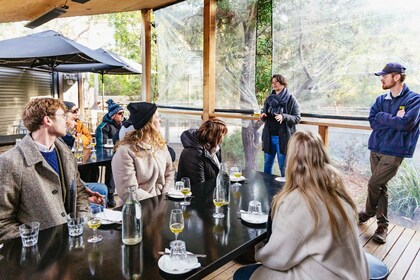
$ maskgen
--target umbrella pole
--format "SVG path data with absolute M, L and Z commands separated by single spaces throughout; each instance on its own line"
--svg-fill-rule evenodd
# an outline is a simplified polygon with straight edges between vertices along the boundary
M 103 73 L 101 74 L 102 90 L 102 111 L 105 111 L 104 106 L 104 80 Z

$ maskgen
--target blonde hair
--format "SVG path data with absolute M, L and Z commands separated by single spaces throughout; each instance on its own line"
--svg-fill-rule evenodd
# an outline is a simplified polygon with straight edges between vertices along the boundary
M 145 126 L 138 130 L 131 131 L 125 134 L 124 138 L 115 145 L 115 151 L 119 146 L 124 144 L 128 144 L 133 151 L 138 155 L 140 155 L 142 150 L 138 144 L 142 143 L 150 144 L 153 148 L 153 150 L 164 149 L 166 145 L 166 141 L 165 141 L 160 133 L 153 124 L 153 118 L 151 118 L 146 124 Z
M 330 228 L 334 239 L 339 241 L 340 233 L 345 233 L 348 229 L 353 230 L 352 224 L 347 216 L 339 198 L 341 198 L 353 208 L 355 220 L 357 211 L 356 206 L 344 187 L 342 178 L 338 170 L 332 166 L 322 141 L 320 137 L 310 132 L 299 131 L 292 136 L 289 142 L 288 147 L 286 173 L 286 181 L 284 187 L 274 198 L 272 204 L 272 216 L 274 214 L 284 198 L 293 191 L 296 190 L 301 194 L 306 202 L 315 221 L 314 232 L 318 229 L 320 218 L 316 205 L 322 202 L 325 206 L 327 210 L 330 222 Z M 338 221 L 343 220 L 348 228 L 340 228 Z

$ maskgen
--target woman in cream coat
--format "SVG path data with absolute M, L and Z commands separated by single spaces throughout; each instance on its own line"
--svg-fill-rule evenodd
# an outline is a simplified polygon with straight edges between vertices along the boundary
M 267 243 L 256 245 L 255 259 L 261 263 L 241 268 L 235 274 L 234 279 L 297 279 L 301 280 L 308 279 L 369 279 L 369 273 L 367 261 L 363 250 L 358 241 L 357 229 L 357 211 L 354 203 L 344 188 L 342 179 L 337 170 L 331 165 L 321 140 L 318 136 L 308 132 L 296 132 L 291 138 L 288 148 L 286 174 L 286 182 L 282 191 L 274 197 L 272 205 L 272 230 Z
M 174 167 L 169 153 L 166 144 L 159 131 L 160 127 L 160 121 L 156 105 L 151 103 L 143 102 L 131 103 L 127 107 L 130 112 L 130 121 L 136 130 L 127 133 L 122 140 L 118 142 L 115 148 L 116 152 L 112 160 L 112 171 L 118 195 L 124 203 L 128 196 L 128 187 L 134 185 L 138 186 L 137 191 L 137 199 L 141 200 L 168 192 L 173 187 L 174 173 Z

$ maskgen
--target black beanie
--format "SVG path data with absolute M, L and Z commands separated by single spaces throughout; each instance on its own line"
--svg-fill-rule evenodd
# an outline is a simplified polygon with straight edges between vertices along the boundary
M 134 102 L 136 103 L 132 103 L 128 104 L 127 109 L 128 109 L 130 113 L 129 120 L 133 125 L 136 130 L 138 130 L 144 127 L 148 121 L 152 118 L 157 109 L 157 107 L 155 104 L 146 102 Z
M 67 109 L 67 111 L 69 111 L 74 107 L 76 106 L 75 103 L 68 101 L 64 101 L 64 103 Z

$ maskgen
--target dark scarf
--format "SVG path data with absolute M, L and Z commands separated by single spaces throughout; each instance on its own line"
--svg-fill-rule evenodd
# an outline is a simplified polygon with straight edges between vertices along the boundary
M 275 113 L 279 114 L 283 113 L 285 107 L 290 97 L 290 95 L 287 88 L 285 88 L 277 95 L 276 96 L 276 92 L 273 90 L 270 95 L 267 99 L 267 113 L 274 115 Z

